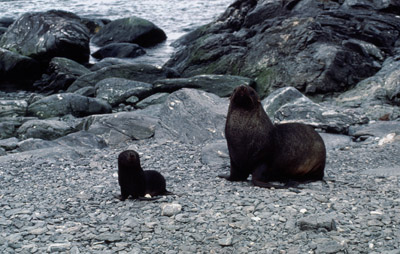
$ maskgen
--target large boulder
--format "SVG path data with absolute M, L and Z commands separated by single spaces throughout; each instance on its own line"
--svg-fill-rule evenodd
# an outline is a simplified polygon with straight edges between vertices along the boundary
M 92 72 L 84 66 L 70 59 L 61 57 L 54 57 L 50 62 L 47 69 L 46 74 L 43 74 L 41 79 L 37 81 L 33 84 L 34 88 L 40 91 L 52 91 L 57 92 L 60 90 L 65 90 L 79 77 L 86 74 Z
M 123 42 L 134 43 L 144 47 L 154 46 L 155 45 L 166 40 L 166 35 L 164 31 L 151 22 L 147 20 L 141 18 L 135 17 L 130 17 L 116 20 L 109 23 L 99 30 L 99 32 L 93 36 L 91 42 L 99 46 L 103 46 L 111 43 L 118 42 Z
M 81 63 L 86 63 L 89 59 L 89 31 L 78 16 L 69 12 L 52 10 L 45 12 L 27 13 L 23 15 L 13 23 L 2 37 L 0 41 L 0 47 L 4 48 L 9 50 L 35 59 L 41 62 L 48 63 L 52 58 L 57 56 L 69 58 Z
M 120 112 L 120 113 L 101 115 L 95 115 L 87 117 L 82 124 L 82 129 L 90 133 L 94 134 L 103 139 L 106 144 L 110 146 L 117 146 L 133 140 L 137 140 L 148 139 L 154 135 L 158 120 L 155 118 L 142 115 L 136 112 Z
M 28 114 L 38 117 L 42 119 L 70 114 L 74 116 L 79 117 L 95 114 L 107 113 L 111 112 L 111 107 L 109 104 L 102 100 L 94 98 L 90 98 L 76 94 L 70 93 L 66 93 L 62 94 L 56 94 L 46 97 L 35 102 L 28 106 Z
M 5 117 L 0 117 L 0 140 L 3 139 L 14 137 L 17 135 L 16 132 L 19 127 L 23 124 L 28 121 L 38 119 L 34 117 L 23 117 L 17 116 L 13 115 L 15 116 Z
M 224 138 L 224 129 L 228 107 L 228 99 L 221 98 L 213 94 L 193 89 L 188 89 L 184 88 L 171 94 L 161 108 L 160 117 L 160 127 L 156 132 L 156 137 L 171 139 L 176 139 L 186 143 L 201 144 L 209 140 Z
M 133 58 L 144 55 L 146 52 L 142 47 L 136 44 L 132 43 L 112 43 L 102 47 L 93 53 L 92 54 L 93 57 L 97 59 L 101 59 L 109 57 L 122 58 Z
M 28 121 L 23 124 L 19 127 L 17 132 L 20 139 L 36 138 L 46 140 L 53 140 L 60 137 L 64 136 L 74 131 L 74 128 L 65 122 L 64 121 L 52 120 L 47 119 L 45 120 L 34 120 Z
M 357 108 L 371 119 L 378 120 L 382 118 L 395 119 L 400 118 L 400 109 L 395 106 L 400 106 L 400 63 L 399 56 L 386 59 L 380 71 L 375 74 L 375 75 L 360 82 L 352 89 L 341 94 L 336 100 L 338 105 L 348 107 Z
M 83 87 L 90 86 L 94 86 L 100 81 L 104 79 L 113 77 L 117 78 L 121 78 L 139 81 L 148 83 L 152 83 L 157 80 L 172 77 L 174 77 L 175 73 L 169 69 L 146 64 L 123 64 L 119 65 L 113 65 L 103 68 L 91 73 L 82 76 L 77 79 L 67 90 L 69 92 L 73 92 Z
M 130 80 L 119 78 L 107 78 L 97 83 L 95 87 L 96 93 L 96 98 L 106 100 L 110 105 L 115 106 L 123 102 L 131 96 L 135 96 L 139 98 L 143 98 L 149 95 L 153 88 L 151 84 L 146 83 L 138 81 Z
M 289 85 L 308 93 L 326 93 L 346 90 L 379 70 L 383 61 L 395 51 L 399 37 L 400 21 L 395 14 L 388 13 L 386 9 L 372 9 L 360 8 L 356 5 L 343 7 L 343 1 L 282 1 L 278 0 L 262 1 L 236 0 L 216 21 L 201 27 L 183 38 L 177 44 L 181 47 L 165 66 L 175 68 L 184 78 L 200 74 L 230 74 L 254 78 L 258 85 L 257 89 L 262 97 L 275 89 Z M 395 2 L 393 1 L 367 1 L 371 2 Z
M 294 88 L 282 88 L 275 91 L 269 96 L 262 101 L 263 107 L 269 115 L 272 121 L 276 123 L 282 123 L 299 122 L 327 131 L 325 132 L 348 134 L 350 126 L 360 124 L 364 124 L 368 122 L 368 118 L 360 114 L 356 111 L 352 109 L 343 108 L 332 105 L 327 105 L 315 103 L 299 92 Z
M 184 78 L 180 78 L 159 80 L 154 83 L 154 87 L 156 91 L 161 92 L 167 92 L 171 93 L 182 88 L 194 88 L 203 90 L 207 92 L 213 93 L 221 97 L 226 97 L 231 95 L 233 91 L 237 86 L 244 85 L 248 85 L 254 87 L 256 86 L 254 80 L 244 77 L 228 75 L 199 75 L 194 77 Z

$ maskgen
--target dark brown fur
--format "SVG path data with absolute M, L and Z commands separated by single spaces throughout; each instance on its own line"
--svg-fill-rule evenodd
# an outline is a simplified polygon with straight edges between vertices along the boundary
M 166 185 L 165 178 L 158 172 L 153 170 L 143 171 L 143 170 L 140 164 L 140 159 L 138 153 L 132 150 L 126 150 L 119 154 L 118 159 L 118 180 L 121 190 L 121 194 L 119 199 L 123 201 L 130 196 L 135 199 L 147 200 L 143 197 L 147 194 L 150 194 L 151 196 L 164 195 L 172 194 L 166 190 Z
M 292 181 L 311 181 L 323 179 L 326 156 L 326 152 L 324 142 L 318 133 L 312 128 L 306 125 L 297 123 L 273 125 L 269 118 L 262 107 L 258 96 L 254 89 L 248 86 L 239 86 L 232 94 L 226 122 L 225 131 L 231 163 L 230 176 L 223 175 L 219 176 L 231 181 L 245 181 L 251 173 L 253 185 L 264 187 L 275 187 L 268 182 L 275 181 L 287 182 Z

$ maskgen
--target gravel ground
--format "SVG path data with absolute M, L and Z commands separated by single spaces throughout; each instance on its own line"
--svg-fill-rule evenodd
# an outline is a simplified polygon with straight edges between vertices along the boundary
M 345 149 L 334 149 L 329 151 L 326 171 L 328 176 L 328 183 L 318 182 L 301 185 L 301 189 L 264 189 L 251 186 L 250 182 L 230 182 L 218 178 L 217 174 L 227 172 L 228 168 L 211 168 L 201 163 L 201 147 L 174 142 L 151 139 L 112 149 L 79 151 L 85 156 L 81 159 L 69 159 L 63 156 L 53 160 L 32 156 L 17 156 L 13 159 L 0 160 L 0 253 L 227 253 L 400 253 L 400 166 L 400 141 L 380 147 L 375 144 L 354 143 Z M 123 203 L 114 197 L 119 194 L 116 165 L 118 153 L 132 147 L 140 153 L 143 168 L 161 171 L 167 181 L 167 189 L 177 195 L 163 197 L 155 201 L 128 200 Z

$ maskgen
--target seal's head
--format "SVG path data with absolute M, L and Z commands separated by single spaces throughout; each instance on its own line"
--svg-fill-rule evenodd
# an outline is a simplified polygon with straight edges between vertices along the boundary
M 259 97 L 254 89 L 249 86 L 243 85 L 236 87 L 230 98 L 231 104 L 234 104 L 235 106 L 251 110 L 252 109 L 256 108 L 260 105 L 260 101 Z
M 123 168 L 132 168 L 136 170 L 140 168 L 140 160 L 139 155 L 136 151 L 130 150 L 126 150 L 119 154 L 118 159 L 118 166 L 120 169 Z

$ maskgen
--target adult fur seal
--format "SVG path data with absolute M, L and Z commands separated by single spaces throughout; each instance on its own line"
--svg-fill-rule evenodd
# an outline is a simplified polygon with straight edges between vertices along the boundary
M 239 86 L 234 91 L 230 99 L 230 103 L 225 128 L 225 134 L 227 141 L 230 159 L 230 175 L 219 175 L 230 181 L 245 181 L 251 173 L 253 185 L 261 187 L 278 187 L 268 183 L 272 181 L 288 182 L 297 181 L 299 182 L 319 180 L 323 180 L 326 157 L 326 151 L 324 143 L 321 137 L 312 127 L 298 123 L 293 123 L 274 125 L 271 121 L 261 105 L 260 100 L 255 90 L 248 86 Z
M 164 177 L 158 172 L 153 170 L 149 170 L 143 171 L 143 170 L 140 164 L 140 160 L 139 156 L 137 152 L 133 150 L 127 150 L 120 153 L 118 157 L 118 180 L 121 190 L 121 194 L 118 198 L 123 201 L 130 196 L 135 199 L 148 200 L 155 200 L 153 199 L 148 199 L 143 197 L 148 194 L 153 197 L 159 195 L 164 195 L 173 194 L 166 190 L 166 182 Z

